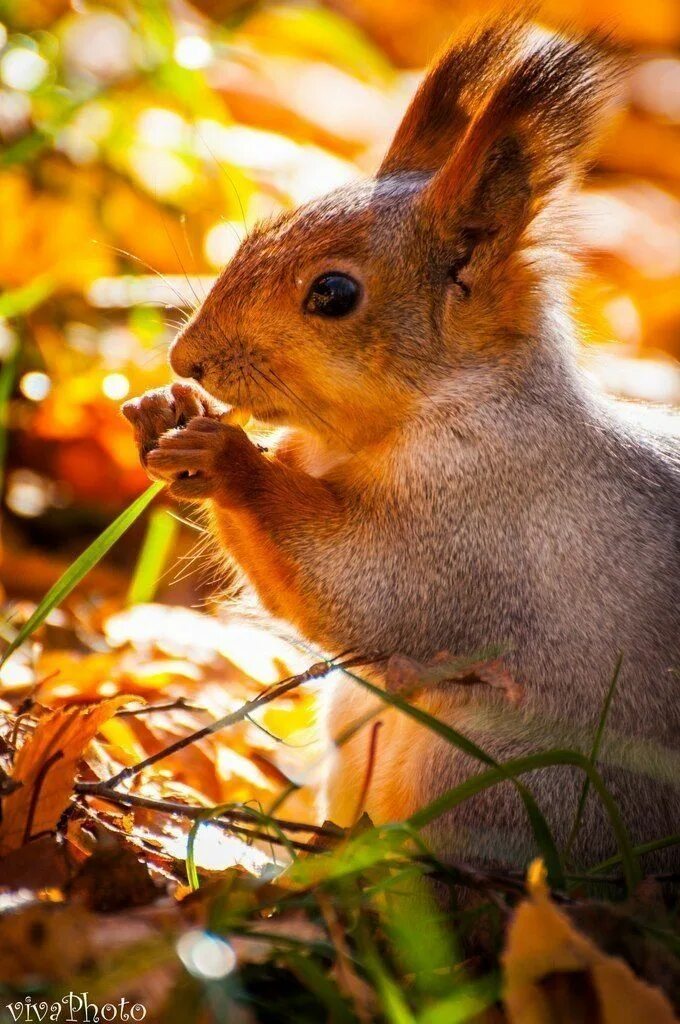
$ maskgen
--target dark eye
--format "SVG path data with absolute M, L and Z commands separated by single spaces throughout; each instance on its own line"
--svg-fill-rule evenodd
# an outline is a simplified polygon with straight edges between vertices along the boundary
M 308 312 L 328 317 L 342 317 L 350 313 L 357 305 L 360 295 L 360 288 L 357 282 L 351 277 L 345 274 L 337 272 L 331 272 L 322 275 L 315 280 L 310 289 L 305 302 L 305 308 Z

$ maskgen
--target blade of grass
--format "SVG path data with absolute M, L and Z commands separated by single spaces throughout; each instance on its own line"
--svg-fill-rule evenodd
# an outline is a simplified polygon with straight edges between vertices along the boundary
M 98 538 L 78 557 L 48 592 L 0 658 L 0 666 L 28 639 L 54 608 L 62 602 L 101 559 L 142 513 L 165 485 L 161 482 L 155 482 L 144 492 L 102 532 Z
M 333 1024 L 352 1024 L 356 1019 L 343 999 L 336 985 L 324 970 L 310 957 L 291 952 L 279 957 L 307 988 L 311 992 L 325 1005 L 329 1015 L 329 1021 Z
M 153 601 L 160 581 L 177 537 L 179 525 L 178 520 L 163 509 L 157 509 L 150 514 L 145 536 L 128 592 L 128 603 L 133 604 Z
M 196 866 L 195 849 L 198 833 L 201 826 L 217 819 L 231 810 L 243 808 L 247 805 L 236 802 L 232 802 L 209 807 L 194 820 L 188 834 L 185 867 L 188 883 L 194 892 L 200 888 L 200 880 Z M 281 841 L 288 851 L 293 862 L 297 856 L 296 850 L 284 832 L 268 813 L 249 805 L 248 809 L 253 815 L 253 824 L 261 824 L 266 828 L 270 828 Z
M 668 848 L 680 845 L 680 833 L 677 833 L 633 847 L 633 854 L 638 857 Z M 622 857 L 620 853 L 598 864 L 587 871 L 587 875 L 595 875 L 612 867 L 619 866 L 622 862 Z
M 530 791 L 517 779 L 505 772 L 505 768 L 479 746 L 463 734 L 394 693 L 390 693 L 347 669 L 341 668 L 344 673 L 385 703 L 394 706 L 473 758 L 492 767 L 515 785 L 525 806 L 535 838 L 544 860 L 551 885 L 557 888 L 564 888 L 565 881 L 561 858 L 547 822 Z
M 6 292 L 0 296 L 0 318 L 10 318 L 25 315 L 30 312 L 47 298 L 53 290 L 54 286 L 52 279 L 49 275 L 41 275 L 21 287 Z
M 599 719 L 589 759 L 592 765 L 596 765 L 607 719 L 618 681 L 623 661 L 623 652 L 618 658 L 610 684 L 607 691 Z M 590 777 L 586 775 L 580 796 L 574 821 L 565 848 L 565 858 L 568 858 L 579 831 L 586 802 L 590 786 Z
M 404 996 L 400 987 L 388 972 L 370 936 L 367 927 L 363 931 L 362 944 L 362 958 L 365 967 L 372 979 L 380 998 L 380 1005 L 386 1021 L 390 1024 L 416 1024 L 416 1020 Z
M 460 962 L 462 956 L 447 911 L 437 904 L 432 886 L 424 878 L 428 871 L 422 863 L 414 862 L 409 873 L 401 872 L 401 883 L 397 886 L 385 885 L 392 874 L 386 862 L 387 878 L 382 880 L 382 891 L 378 897 L 380 882 L 374 883 L 371 904 L 378 919 L 380 931 L 389 941 L 392 959 L 398 967 L 398 975 L 410 977 L 412 993 L 423 999 L 433 999 L 444 995 L 452 989 L 449 973 L 452 964 Z M 416 838 L 422 842 L 421 834 L 415 833 Z M 362 886 L 365 895 L 365 882 Z M 371 873 L 373 879 L 377 873 Z
M 448 995 L 425 1009 L 418 1018 L 418 1024 L 461 1024 L 482 1019 L 481 1015 L 500 999 L 501 989 L 500 979 L 498 975 L 489 976 L 462 984 Z
M 4 494 L 5 465 L 8 441 L 9 417 L 9 401 L 12 391 L 16 374 L 18 351 L 18 344 L 9 357 L 2 365 L 0 369 L 0 497 Z
M 637 857 L 616 804 L 606 787 L 600 775 L 585 755 L 575 751 L 556 749 L 510 760 L 486 772 L 473 776 L 458 786 L 441 795 L 411 816 L 406 824 L 419 829 L 474 795 L 517 775 L 543 768 L 564 765 L 580 768 L 587 774 L 605 809 L 618 845 L 628 891 L 632 892 L 642 877 Z

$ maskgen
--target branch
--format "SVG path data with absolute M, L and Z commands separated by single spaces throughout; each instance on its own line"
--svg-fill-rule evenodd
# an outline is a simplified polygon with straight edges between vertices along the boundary
M 155 713 L 176 710 L 184 710 L 198 712 L 206 712 L 207 708 L 192 704 L 183 697 L 180 697 L 173 701 L 160 704 L 152 704 L 130 709 L 124 709 L 117 711 L 115 717 L 137 717 Z
M 75 792 L 81 796 L 93 796 L 123 807 L 138 807 L 153 810 L 173 816 L 179 816 L 194 821 L 205 817 L 206 823 L 212 823 L 250 838 L 285 846 L 292 846 L 296 849 L 308 852 L 318 852 L 319 848 L 315 844 L 289 839 L 285 839 L 278 835 L 247 827 L 264 820 L 257 812 L 246 807 L 239 809 L 225 811 L 214 817 L 209 817 L 210 808 L 198 805 L 190 805 L 175 801 L 160 800 L 123 792 L 107 787 L 93 791 L 90 783 L 75 783 Z M 265 822 L 270 821 L 272 826 L 284 831 L 305 833 L 337 841 L 343 834 L 330 828 L 275 818 L 265 818 Z
M 250 839 L 315 854 L 328 850 L 326 846 L 282 836 L 250 826 L 271 822 L 272 827 L 283 832 L 306 834 L 336 843 L 345 838 L 351 838 L 351 833 L 332 825 L 321 826 L 263 815 L 247 807 L 230 809 L 213 818 L 207 817 L 211 808 L 173 801 L 150 798 L 105 787 L 93 793 L 88 782 L 75 784 L 75 792 L 81 796 L 93 796 L 123 807 L 138 807 L 194 821 L 206 815 L 206 822 Z M 526 894 L 525 877 L 518 871 L 483 870 L 461 862 L 447 863 L 427 855 L 415 855 L 404 860 L 403 863 L 418 863 L 426 869 L 428 876 L 444 882 L 484 892 L 500 892 L 522 899 Z M 603 876 L 596 879 L 584 875 L 581 881 L 600 884 L 624 885 L 624 878 Z M 572 904 L 576 901 L 560 891 L 552 889 L 552 897 L 557 903 Z M 659 881 L 679 882 L 680 878 L 675 872 L 651 877 Z M 391 862 L 396 868 L 402 862 L 396 858 Z M 571 876 L 573 880 L 579 880 L 578 876 Z
M 429 856 L 416 856 L 405 859 L 404 863 L 419 863 L 426 869 L 428 875 L 447 882 L 486 892 L 496 890 L 520 897 L 526 894 L 524 881 L 509 874 L 480 870 L 464 864 L 445 864 Z M 206 822 L 251 839 L 310 853 L 324 852 L 325 848 L 314 843 L 294 839 L 252 827 L 263 820 L 256 811 L 244 807 L 226 811 L 214 818 L 206 818 Z M 160 800 L 122 792 L 106 787 L 93 793 L 88 783 L 76 783 L 75 790 L 79 795 L 96 797 L 124 807 L 139 807 L 195 821 L 208 814 L 211 808 L 172 801 Z M 267 819 L 273 827 L 283 832 L 304 833 L 335 842 L 350 836 L 341 829 L 325 826 L 318 826 L 272 817 Z M 562 902 L 570 902 L 566 896 L 554 894 Z M 400 862 L 397 858 L 392 863 L 397 867 Z
M 383 658 L 356 656 L 347 658 L 342 662 L 337 659 L 315 663 L 304 672 L 286 679 L 269 687 L 235 711 L 217 720 L 211 724 L 180 739 L 133 766 L 127 767 L 109 779 L 98 782 L 79 784 L 81 794 L 96 794 L 111 789 L 135 777 L 145 769 L 194 743 L 235 724 L 249 717 L 254 711 L 307 682 L 324 677 L 337 668 L 346 668 L 383 661 Z
M 109 787 L 101 788 L 93 792 L 90 783 L 82 782 L 75 784 L 75 792 L 80 795 L 96 797 L 122 806 L 137 807 L 154 810 L 171 815 L 176 815 L 195 820 L 210 813 L 210 807 L 186 804 L 176 801 L 155 799 L 119 791 Z M 260 821 L 264 818 L 271 821 L 274 826 L 287 831 L 313 834 L 325 838 L 338 839 L 342 834 L 328 827 L 291 821 L 262 815 L 246 806 L 240 809 L 228 810 L 211 820 L 218 822 L 221 818 L 229 821 L 251 823 Z

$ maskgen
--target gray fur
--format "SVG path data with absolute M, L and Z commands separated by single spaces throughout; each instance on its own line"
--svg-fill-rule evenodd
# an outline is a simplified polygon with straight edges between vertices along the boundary
M 608 724 L 606 754 L 614 763 L 635 760 L 632 740 L 644 745 L 636 772 L 609 769 L 605 774 L 635 842 L 645 842 L 680 830 L 680 804 L 668 781 L 677 777 L 680 716 L 676 695 L 680 648 L 679 467 L 669 444 L 624 425 L 581 377 L 557 324 L 545 321 L 544 334 L 520 377 L 485 401 L 485 383 L 463 378 L 408 424 L 378 482 L 366 484 L 342 533 L 331 531 L 325 543 L 317 536 L 282 539 L 302 559 L 305 591 L 328 618 L 324 642 L 329 650 L 402 651 L 426 660 L 442 649 L 468 655 L 497 643 L 527 696 L 522 715 L 514 717 L 480 689 L 474 709 L 461 706 L 452 684 L 448 720 L 501 760 L 569 741 L 587 754 L 619 654 L 624 660 Z M 510 783 L 466 803 L 434 826 L 430 834 L 440 853 L 525 862 L 531 850 L 525 812 Z M 577 771 L 559 767 L 527 778 L 562 843 L 570 830 L 583 778 Z M 401 762 L 401 771 L 418 775 L 423 804 L 481 767 L 433 736 L 425 763 Z M 611 830 L 592 792 L 576 852 L 589 865 L 616 852 Z M 331 701 L 330 722 L 334 722 L 355 683 L 339 682 Z M 652 863 L 676 863 L 672 855 Z M 380 783 L 399 787 L 398 777 Z

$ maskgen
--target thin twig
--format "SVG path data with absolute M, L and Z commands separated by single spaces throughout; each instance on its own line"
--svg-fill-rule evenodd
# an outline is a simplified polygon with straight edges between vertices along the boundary
M 494 890 L 518 897 L 526 896 L 525 881 L 511 872 L 487 871 L 461 863 L 449 864 L 427 856 L 412 856 L 403 863 L 418 863 L 427 869 L 427 875 L 452 883 L 487 892 Z M 290 846 L 299 851 L 319 854 L 320 849 L 318 845 L 277 835 L 251 826 L 261 820 L 259 815 L 246 807 L 226 811 L 214 818 L 206 818 L 206 822 L 251 840 L 259 840 L 281 846 Z M 125 807 L 139 807 L 194 821 L 204 817 L 210 809 L 202 806 L 185 804 L 175 801 L 159 800 L 108 789 L 93 794 L 87 783 L 76 783 L 75 790 L 78 795 L 94 795 L 98 798 Z M 272 826 L 284 832 L 304 833 L 336 841 L 343 839 L 343 833 L 326 826 L 320 826 L 271 817 Z M 558 902 L 567 903 L 573 902 L 568 896 L 553 891 L 553 895 Z M 392 864 L 397 867 L 401 861 L 393 859 Z
M 258 818 L 247 814 L 247 810 L 230 812 L 214 817 L 208 817 L 209 808 L 170 801 L 155 800 L 114 790 L 93 793 L 91 789 L 85 789 L 88 783 L 77 783 L 74 790 L 81 796 L 95 796 L 100 799 L 125 807 L 142 807 L 170 815 L 183 817 L 195 821 L 205 817 L 205 824 L 213 824 L 222 829 L 239 834 L 251 840 L 258 840 L 306 852 L 318 852 L 318 847 L 313 844 L 270 833 L 262 830 L 248 827 L 240 822 L 254 823 Z M 291 822 L 283 822 L 290 830 L 313 833 L 320 827 Z M 272 825 L 276 824 L 275 819 L 271 819 Z
M 173 701 L 156 705 L 145 705 L 141 707 L 132 709 L 124 709 L 117 712 L 115 717 L 137 717 L 164 711 L 183 710 L 198 712 L 205 712 L 209 710 L 204 707 L 190 704 L 184 697 L 180 697 Z
M 373 776 L 376 758 L 378 732 L 382 726 L 382 721 L 376 721 L 372 727 L 369 745 L 369 752 L 367 766 L 354 817 L 355 825 L 359 820 L 363 812 L 366 800 Z
M 307 682 L 322 678 L 338 668 L 344 668 L 385 660 L 381 658 L 366 658 L 361 656 L 349 658 L 341 663 L 337 660 L 323 661 L 314 664 L 304 672 L 286 679 L 269 687 L 235 711 L 198 730 L 160 750 L 134 765 L 126 767 L 110 779 L 94 783 L 81 783 L 83 793 L 95 794 L 104 790 L 110 790 L 135 777 L 147 768 L 189 746 L 247 718 L 256 710 Z
M 79 795 L 93 796 L 122 806 L 143 808 L 170 815 L 177 815 L 193 821 L 209 814 L 210 808 L 205 806 L 185 804 L 178 801 L 161 800 L 120 791 L 110 787 L 95 790 L 91 788 L 92 784 L 85 782 L 75 783 L 74 791 Z M 271 817 L 271 821 L 274 826 L 285 831 L 307 833 L 330 839 L 338 839 L 340 834 L 326 827 L 281 819 Z M 263 819 L 258 813 L 245 806 L 241 809 L 231 809 L 214 818 L 205 819 L 218 822 L 222 819 L 230 822 L 255 823 Z
M 526 894 L 526 885 L 524 880 L 516 879 L 509 873 L 479 869 L 463 863 L 444 863 L 432 857 L 418 855 L 410 859 L 428 868 L 428 876 L 453 884 L 476 890 L 505 892 L 509 895 L 524 898 Z M 570 897 L 554 889 L 550 892 L 557 903 L 570 903 L 574 902 Z
M 325 922 L 329 936 L 336 953 L 335 973 L 338 985 L 342 993 L 351 1000 L 358 1019 L 362 1024 L 369 1024 L 375 1017 L 374 995 L 369 986 L 356 972 L 346 939 L 346 932 L 328 894 L 320 888 L 315 895 Z

